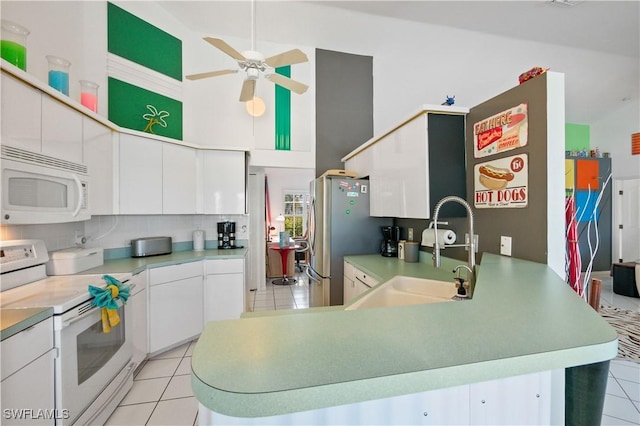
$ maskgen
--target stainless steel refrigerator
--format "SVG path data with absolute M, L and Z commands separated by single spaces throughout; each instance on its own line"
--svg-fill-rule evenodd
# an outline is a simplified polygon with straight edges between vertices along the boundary
M 347 255 L 380 253 L 382 238 L 381 227 L 392 225 L 392 218 L 369 217 L 369 180 L 341 177 L 323 176 L 311 182 L 311 196 L 308 225 L 309 248 L 311 257 L 307 273 L 310 277 L 309 302 L 311 307 L 343 304 L 343 257 Z

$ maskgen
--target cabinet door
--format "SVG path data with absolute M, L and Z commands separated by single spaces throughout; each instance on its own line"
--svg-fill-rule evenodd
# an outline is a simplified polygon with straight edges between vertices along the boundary
M 197 186 L 196 165 L 196 151 L 192 148 L 169 143 L 164 143 L 162 147 L 163 153 L 162 157 L 163 209 L 163 214 L 196 214 L 196 190 Z
M 203 206 L 205 214 L 245 214 L 245 209 L 245 153 L 238 151 L 228 151 L 208 150 L 202 152 L 203 158 Z
M 351 301 L 356 295 L 355 291 L 355 287 L 354 280 L 349 278 L 346 274 L 345 274 L 343 278 L 343 286 L 344 290 L 343 297 L 343 302 L 345 305 Z
M 149 304 L 149 343 L 149 353 L 154 353 L 191 338 L 201 333 L 203 325 L 203 283 L 202 276 L 185 279 L 149 287 L 150 295 Z
M 132 316 L 131 320 L 132 324 L 132 341 L 133 351 L 132 362 L 135 362 L 138 366 L 147 356 L 149 351 L 148 314 L 148 305 L 147 290 L 145 289 L 131 296 L 129 301 L 132 305 Z
M 551 398 L 551 372 L 546 372 L 537 373 L 484 382 L 470 385 L 470 424 L 475 425 L 491 424 L 496 425 L 534 424 L 550 424 L 551 416 L 550 402 Z
M 89 190 L 89 206 L 91 215 L 115 215 L 115 191 L 114 184 L 117 164 L 116 151 L 117 136 L 111 129 L 91 119 L 83 117 L 83 163 L 87 165 L 90 177 Z
M 162 214 L 162 143 L 157 141 L 126 134 L 120 134 L 119 147 L 119 186 L 120 214 Z
M 46 155 L 76 163 L 82 163 L 83 159 L 83 137 L 82 133 L 83 129 L 83 116 L 79 112 L 44 94 L 42 97 L 42 145 L 41 152 Z
M 207 275 L 205 285 L 204 304 L 205 308 L 204 317 L 205 322 L 216 320 L 239 319 L 244 310 L 245 305 L 244 290 L 244 273 L 230 273 L 224 274 Z
M 49 418 L 45 415 L 37 416 L 39 412 L 53 413 L 54 407 L 54 366 L 55 350 L 52 349 L 4 380 L 0 385 L 0 395 L 3 423 L 14 425 L 54 425 L 54 419 Z M 17 412 L 23 412 L 23 417 L 18 416 Z M 57 415 L 62 416 L 62 411 Z M 28 416 L 28 410 L 32 410 Z M 17 414 L 11 417 L 11 413 Z
M 373 168 L 370 175 L 371 199 L 371 216 L 409 218 L 426 218 L 428 213 L 428 167 L 427 148 L 426 115 L 417 118 L 388 135 L 373 145 Z
M 0 127 L 2 144 L 10 145 L 37 153 L 41 152 L 41 92 L 30 87 L 3 72 L 1 76 L 2 95 L 0 98 L 2 123 Z

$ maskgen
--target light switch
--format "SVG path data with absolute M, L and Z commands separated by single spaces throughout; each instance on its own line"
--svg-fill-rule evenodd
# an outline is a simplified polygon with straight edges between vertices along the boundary
M 500 253 L 501 255 L 510 256 L 511 256 L 512 248 L 512 238 L 508 236 L 501 236 Z
M 408 241 L 413 241 L 413 228 L 409 227 L 411 228 L 408 228 Z

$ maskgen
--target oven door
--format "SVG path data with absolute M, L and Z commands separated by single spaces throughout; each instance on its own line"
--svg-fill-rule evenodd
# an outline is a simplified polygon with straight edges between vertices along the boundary
M 54 318 L 55 344 L 60 354 L 56 361 L 55 377 L 56 381 L 56 408 L 67 411 L 69 417 L 63 420 L 64 424 L 72 424 L 94 401 L 119 373 L 125 369 L 132 356 L 131 335 L 129 321 L 130 304 L 122 306 L 117 310 L 121 322 L 107 333 L 103 331 L 101 316 L 101 308 L 92 307 L 90 301 Z

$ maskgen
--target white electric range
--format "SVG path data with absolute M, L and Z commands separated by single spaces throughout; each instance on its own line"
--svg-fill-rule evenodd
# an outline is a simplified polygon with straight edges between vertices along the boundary
M 106 284 L 101 275 L 82 275 L 46 276 L 45 265 L 49 258 L 44 242 L 39 240 L 0 241 L 0 308 L 5 309 L 44 307 L 53 308 L 54 345 L 58 352 L 55 361 L 55 402 L 57 411 L 66 413 L 65 418 L 56 418 L 56 424 L 103 424 L 132 385 L 132 377 L 136 366 L 131 363 L 132 351 L 131 334 L 129 325 L 130 309 L 125 303 L 117 310 L 121 321 L 107 333 L 103 331 L 100 308 L 93 305 L 93 299 L 88 290 L 89 285 L 105 288 Z M 128 273 L 111 274 L 111 276 L 124 283 L 132 276 Z

